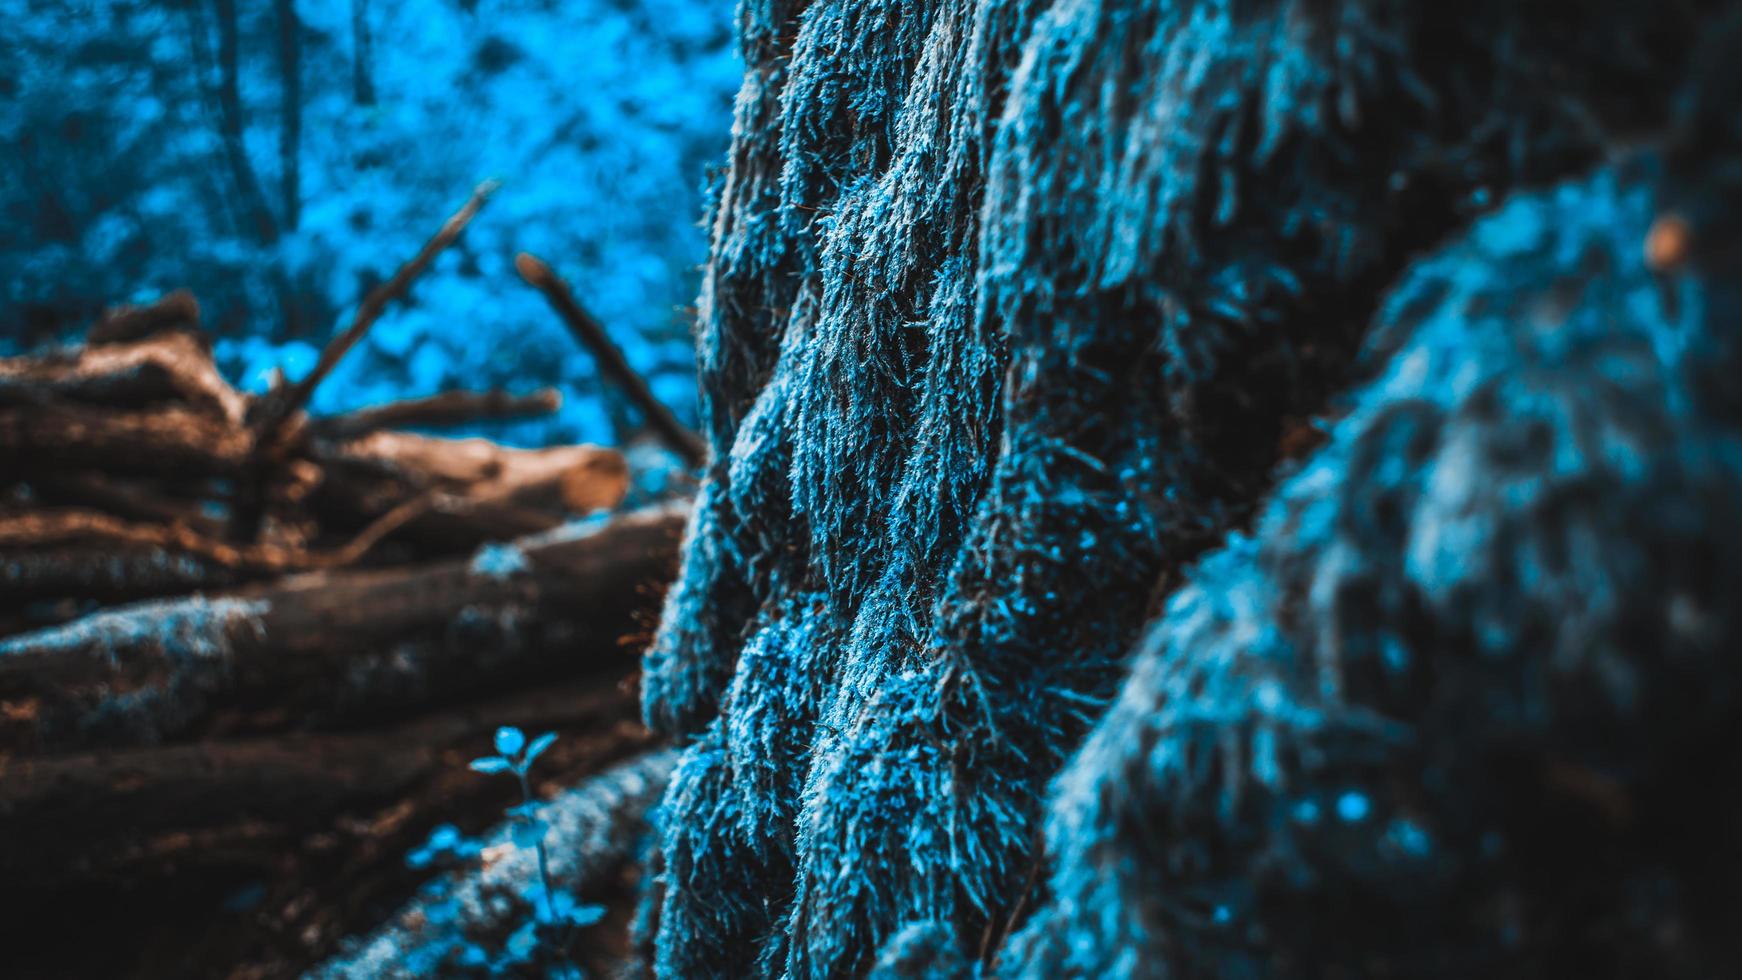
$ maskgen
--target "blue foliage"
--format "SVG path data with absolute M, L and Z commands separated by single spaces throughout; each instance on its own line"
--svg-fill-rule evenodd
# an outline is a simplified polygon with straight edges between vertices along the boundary
M 552 261 L 679 418 L 694 418 L 694 362 L 687 316 L 704 242 L 696 220 L 704 173 L 725 144 L 731 92 L 742 70 L 730 44 L 729 11 L 695 0 L 619 2 L 295 0 L 301 41 L 297 211 L 281 201 L 284 71 L 276 57 L 276 4 L 236 3 L 241 179 L 228 151 L 219 19 L 211 5 L 4 0 L 0 9 L 9 29 L 0 60 L 0 350 L 60 336 L 108 303 L 135 300 L 184 286 L 193 288 L 219 338 L 219 366 L 246 390 L 261 391 L 276 366 L 297 378 L 367 290 L 411 256 L 482 178 L 504 180 L 494 200 L 317 392 L 313 409 L 323 414 L 452 389 L 561 387 L 566 397 L 558 417 L 492 424 L 489 434 L 520 445 L 570 441 L 616 442 L 633 420 L 538 294 L 517 279 L 510 262 L 523 249 Z M 264 231 L 248 212 L 264 209 Z

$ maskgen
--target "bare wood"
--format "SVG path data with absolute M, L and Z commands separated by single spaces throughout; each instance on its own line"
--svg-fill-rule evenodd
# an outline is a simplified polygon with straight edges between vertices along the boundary
M 202 339 L 187 331 L 158 332 L 142 340 L 81 347 L 51 355 L 0 358 L 0 404 L 39 405 L 60 399 L 99 404 L 111 408 L 132 408 L 172 402 L 237 423 L 243 416 L 244 400 L 219 374 Z
M 406 526 L 402 537 L 419 540 L 439 551 L 473 548 L 484 542 L 508 540 L 556 528 L 570 515 L 615 507 L 628 491 L 628 467 L 619 451 L 593 446 L 575 446 L 530 450 L 509 448 L 481 439 L 451 439 L 396 432 L 380 432 L 318 451 L 329 481 L 322 491 L 325 504 L 358 515 L 377 514 L 413 493 L 429 493 L 431 506 Z
M 399 432 L 379 432 L 335 446 L 319 455 L 325 461 L 365 461 L 380 465 L 430 487 L 445 489 L 477 499 L 487 499 L 520 493 L 530 487 L 554 486 L 564 474 L 577 471 L 596 475 L 608 484 L 626 476 L 626 466 L 620 453 L 613 449 L 588 445 L 527 449 L 510 448 L 481 438 L 455 439 Z M 621 495 L 602 492 L 601 497 L 613 505 Z
M 516 269 L 525 281 L 540 291 L 571 331 L 593 356 L 602 374 L 614 383 L 641 413 L 657 436 L 693 469 L 706 463 L 707 448 L 700 436 L 682 425 L 665 405 L 655 398 L 646 382 L 630 365 L 620 349 L 610 339 L 602 324 L 580 305 L 567 284 L 542 260 L 528 253 L 521 253 L 516 259 Z
M 447 392 L 427 398 L 406 400 L 363 409 L 342 415 L 310 420 L 309 430 L 313 437 L 330 440 L 352 439 L 382 430 L 418 427 L 441 427 L 465 424 L 480 420 L 531 417 L 551 414 L 561 408 L 561 395 L 555 389 L 547 388 L 525 395 L 515 395 L 505 392 Z
M 26 479 L 34 472 L 99 469 L 109 474 L 148 474 L 177 480 L 236 476 L 250 457 L 252 443 L 245 431 L 221 418 L 179 407 L 123 412 L 67 403 L 0 409 L 0 461 L 15 478 Z
M 92 346 L 137 341 L 166 330 L 197 327 L 200 321 L 200 307 L 192 292 L 186 289 L 180 289 L 166 295 L 151 304 L 114 307 L 104 311 L 87 333 L 86 343 Z

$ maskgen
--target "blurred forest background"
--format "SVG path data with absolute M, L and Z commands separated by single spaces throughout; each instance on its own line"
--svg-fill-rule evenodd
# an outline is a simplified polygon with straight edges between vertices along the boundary
M 0 0 L 7 29 L 0 66 L 0 355 L 72 337 L 103 307 L 190 287 L 201 303 L 219 367 L 244 391 L 263 392 L 277 366 L 294 378 L 307 371 L 344 314 L 409 256 L 480 179 L 503 181 L 491 205 L 317 391 L 312 409 L 321 415 L 446 390 L 558 387 L 565 397 L 560 413 L 532 420 L 478 423 L 471 430 L 513 444 L 618 443 L 631 422 L 621 401 L 607 397 L 590 358 L 510 266 L 518 249 L 547 257 L 604 323 L 662 402 L 693 424 L 695 396 L 687 307 L 705 245 L 699 225 L 706 174 L 724 149 L 740 66 L 731 42 L 730 4 L 671 0 Z

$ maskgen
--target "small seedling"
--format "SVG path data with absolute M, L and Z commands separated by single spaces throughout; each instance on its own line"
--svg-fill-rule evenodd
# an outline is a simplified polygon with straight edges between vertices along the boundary
M 481 773 L 513 773 L 521 788 L 521 803 L 506 810 L 511 819 L 510 838 L 516 846 L 533 851 L 537 858 L 541 899 L 535 907 L 539 922 L 528 923 L 510 938 L 510 953 L 520 960 L 529 957 L 535 944 L 538 923 L 561 926 L 565 939 L 559 946 L 565 956 L 571 930 L 597 922 L 606 912 L 602 906 L 580 904 L 571 894 L 553 889 L 545 844 L 550 825 L 539 817 L 540 808 L 531 791 L 529 776 L 532 765 L 557 739 L 556 733 L 547 732 L 529 741 L 518 727 L 504 726 L 496 730 L 494 744 L 497 754 L 472 760 L 469 768 Z

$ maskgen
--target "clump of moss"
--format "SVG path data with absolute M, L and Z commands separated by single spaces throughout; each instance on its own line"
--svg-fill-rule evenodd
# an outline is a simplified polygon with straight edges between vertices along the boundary
M 1742 790 L 1714 774 L 1738 772 L 1736 701 L 1742 679 L 1728 655 L 1742 629 L 1731 598 L 1742 588 L 1742 412 L 1716 380 L 1742 370 L 1732 318 L 1740 283 L 1733 268 L 1653 272 L 1642 244 L 1668 203 L 1708 197 L 1713 187 L 1665 182 L 1649 157 L 1513 200 L 1408 272 L 1381 312 L 1368 354 L 1376 376 L 1352 396 L 1327 448 L 1286 481 L 1255 527 L 1204 561 L 1148 630 L 1119 700 L 1057 782 L 1047 822 L 1052 897 L 1006 954 L 1007 971 L 1033 977 L 1170 975 L 1711 976 L 1735 969 L 1733 942 L 1711 913 L 1742 900 L 1728 828 L 1742 811 Z M 1707 231 L 1733 242 L 1733 217 L 1706 211 Z
M 748 0 L 739 11 L 747 67 L 728 170 L 717 190 L 699 330 L 706 424 L 714 450 L 680 575 L 646 664 L 644 711 L 656 728 L 693 739 L 663 806 L 664 891 L 654 944 L 663 976 L 742 971 L 810 977 L 888 970 L 988 963 L 1033 901 L 1044 788 L 1118 689 L 1130 647 L 1190 562 L 1249 519 L 1271 488 L 1282 434 L 1344 387 L 1380 298 L 1417 251 L 1465 227 L 1512 187 L 1559 178 L 1589 165 L 1619 133 L 1661 125 L 1698 10 L 1604 2 L 1573 11 L 1497 0 L 1453 7 L 1392 0 L 1235 3 L 942 0 L 916 5 Z M 1151 935 L 1114 933 L 1108 956 L 1133 955 Z M 1158 901 L 1131 894 L 1134 915 Z

